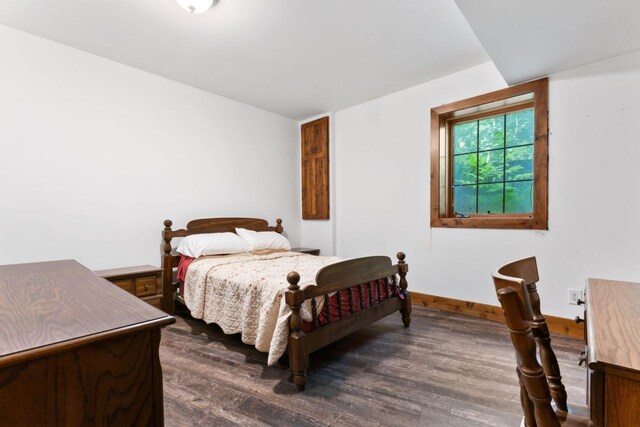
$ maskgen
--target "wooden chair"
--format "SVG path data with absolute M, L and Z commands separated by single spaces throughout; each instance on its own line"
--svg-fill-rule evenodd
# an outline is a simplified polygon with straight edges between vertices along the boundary
M 524 424 L 529 427 L 564 426 L 590 426 L 587 408 L 567 405 L 567 396 L 561 377 L 557 359 L 551 347 L 549 331 L 545 320 L 540 311 L 540 301 L 536 285 L 539 280 L 535 256 L 505 265 L 492 274 L 499 301 L 503 308 L 517 356 L 517 372 L 521 389 L 520 398 L 524 414 Z M 542 366 L 537 362 L 536 351 L 539 346 Z M 552 396 L 558 411 L 553 410 L 551 403 Z
M 530 321 L 531 326 L 534 337 L 540 349 L 540 356 L 542 364 L 551 392 L 552 397 L 559 411 L 567 411 L 567 394 L 561 379 L 560 371 L 556 356 L 552 349 L 549 330 L 545 319 L 541 313 L 540 300 L 537 290 L 537 283 L 539 279 L 536 258 L 530 257 L 520 260 L 514 261 L 499 268 L 493 275 L 496 291 L 505 287 L 511 287 L 519 293 L 524 303 L 526 319 Z

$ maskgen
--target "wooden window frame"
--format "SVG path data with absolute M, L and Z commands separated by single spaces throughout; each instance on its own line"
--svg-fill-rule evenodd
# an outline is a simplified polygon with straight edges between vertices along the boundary
M 431 111 L 431 196 L 431 226 L 441 228 L 485 228 L 508 229 L 529 229 L 544 230 L 548 229 L 548 79 L 544 78 L 434 108 Z M 448 138 L 450 121 L 463 121 L 454 116 L 455 112 L 511 98 L 533 92 L 533 100 L 516 105 L 521 108 L 527 108 L 527 103 L 531 103 L 534 110 L 534 153 L 533 166 L 534 174 L 533 185 L 534 195 L 532 214 L 474 214 L 466 218 L 456 217 L 451 211 L 452 203 L 450 190 L 446 192 L 446 206 L 442 210 L 440 189 L 442 185 L 440 178 L 441 146 L 446 148 L 445 158 L 448 165 L 445 188 L 451 184 L 452 157 Z M 500 114 L 500 110 L 507 111 L 511 106 L 506 106 L 490 111 L 465 115 L 464 120 Z M 441 138 L 446 138 L 442 144 Z

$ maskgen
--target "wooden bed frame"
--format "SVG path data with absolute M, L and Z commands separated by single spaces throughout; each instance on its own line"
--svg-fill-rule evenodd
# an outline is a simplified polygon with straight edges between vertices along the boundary
M 407 328 L 410 324 L 411 304 L 410 294 L 407 290 L 406 275 L 408 271 L 404 252 L 397 253 L 398 263 L 393 266 L 390 258 L 385 256 L 374 256 L 347 260 L 324 267 L 316 274 L 316 284 L 301 289 L 298 284 L 301 278 L 296 271 L 288 273 L 287 279 L 289 286 L 285 293 L 285 301 L 291 309 L 292 313 L 289 324 L 290 330 L 287 349 L 294 382 L 298 390 L 304 390 L 309 362 L 309 354 L 350 334 L 355 331 L 395 312 L 401 312 L 403 325 Z M 282 220 L 277 218 L 275 226 L 270 226 L 266 220 L 254 218 L 209 218 L 190 221 L 185 229 L 172 230 L 172 221 L 165 220 L 162 235 L 164 241 L 162 261 L 163 275 L 163 308 L 168 314 L 176 313 L 176 301 L 184 305 L 181 295 L 177 295 L 178 283 L 173 280 L 174 272 L 178 265 L 179 255 L 172 253 L 171 239 L 175 237 L 184 237 L 192 234 L 224 232 L 235 232 L 235 228 L 244 228 L 256 231 L 270 231 L 283 232 Z M 320 326 L 317 321 L 317 309 L 314 297 L 323 296 L 328 302 L 328 294 L 349 288 L 349 313 L 343 313 L 341 301 L 341 293 L 337 292 L 339 307 L 339 319 Z M 375 304 L 373 300 L 370 282 L 383 278 L 395 277 L 399 277 L 398 283 L 403 299 L 396 296 Z M 301 304 L 310 299 L 316 329 L 307 333 L 302 331 L 303 322 L 300 312 Z M 369 286 L 369 307 L 354 313 L 354 285 L 359 287 L 360 302 L 359 307 L 363 307 L 363 287 Z

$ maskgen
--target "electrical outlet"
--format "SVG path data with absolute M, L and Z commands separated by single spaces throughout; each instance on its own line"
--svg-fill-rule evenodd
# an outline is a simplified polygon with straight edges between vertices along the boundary
M 578 305 L 578 299 L 583 300 L 584 298 L 582 289 L 568 289 L 568 303 L 571 305 Z

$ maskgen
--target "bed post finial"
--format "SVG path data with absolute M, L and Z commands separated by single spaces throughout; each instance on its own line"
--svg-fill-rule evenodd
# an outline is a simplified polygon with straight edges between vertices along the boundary
M 300 280 L 300 276 L 298 272 L 292 271 L 287 276 L 287 280 L 290 285 L 288 288 L 290 290 L 298 290 L 300 289 L 298 284 Z
M 287 280 L 290 285 L 285 293 L 285 299 L 287 304 L 291 310 L 291 316 L 289 320 L 290 331 L 288 341 L 289 364 L 292 371 L 294 383 L 299 391 L 304 390 L 306 382 L 306 373 L 308 366 L 308 354 L 305 335 L 302 329 L 303 322 L 300 312 L 300 308 L 304 301 L 304 291 L 300 289 L 299 285 L 300 277 L 299 273 L 292 271 L 287 276 Z
M 282 221 L 282 219 L 278 218 L 276 221 L 276 225 L 275 230 L 276 232 L 281 233 L 283 232 Z
M 407 291 L 408 284 L 406 278 L 408 270 L 408 266 L 405 261 L 406 254 L 402 252 L 397 252 L 398 266 L 398 274 L 400 278 L 399 283 L 400 291 L 404 297 L 401 301 L 401 307 L 400 311 L 402 316 L 402 321 L 405 327 L 409 327 L 411 320 L 410 316 L 412 308 L 411 307 L 411 297 L 409 291 Z
M 164 242 L 163 247 L 163 251 L 165 255 L 169 255 L 171 252 L 171 237 L 167 237 L 167 232 L 171 232 L 172 221 L 167 219 L 163 223 L 165 227 L 163 231 L 163 238 Z

